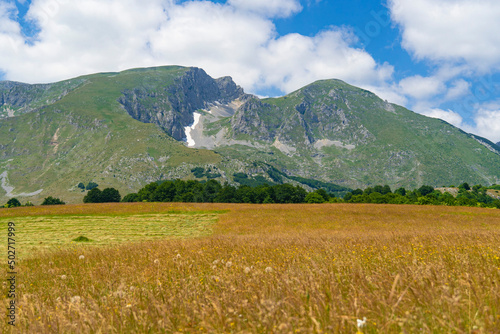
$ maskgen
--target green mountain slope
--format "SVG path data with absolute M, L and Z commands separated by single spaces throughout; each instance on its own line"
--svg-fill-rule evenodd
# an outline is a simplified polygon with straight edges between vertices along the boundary
M 349 85 L 339 80 L 325 80 L 316 82 L 285 97 L 260 100 L 255 98 L 244 103 L 232 116 L 204 125 L 206 136 L 213 136 L 223 132 L 227 143 L 232 140 L 247 141 L 245 148 L 222 144 L 216 150 L 222 154 L 243 159 L 260 160 L 286 168 L 289 173 L 328 181 L 352 187 L 363 187 L 376 184 L 388 184 L 393 187 L 404 186 L 413 188 L 425 184 L 436 185 L 457 184 L 464 181 L 487 184 L 496 183 L 500 176 L 500 149 L 486 139 L 467 134 L 444 121 L 423 116 L 396 105 L 383 101 L 372 93 Z
M 166 134 L 154 124 L 147 124 L 135 120 L 126 113 L 118 101 L 124 90 L 156 82 L 158 86 L 171 85 L 174 79 L 183 74 L 186 70 L 181 68 L 163 68 L 150 71 L 129 71 L 118 74 L 102 74 L 83 77 L 84 84 L 58 101 L 36 111 L 0 121 L 0 172 L 3 176 L 0 202 L 8 196 L 33 193 L 43 189 L 41 193 L 29 198 L 36 202 L 49 194 L 58 195 L 70 202 L 81 201 L 83 195 L 76 186 L 80 182 L 94 181 L 103 186 L 112 186 L 118 188 L 123 194 L 138 189 L 146 183 L 158 180 L 163 177 L 184 177 L 183 169 L 189 172 L 191 164 L 215 164 L 221 161 L 221 157 L 211 151 L 190 149 Z
M 91 75 L 49 85 L 30 85 L 0 81 L 0 204 L 13 196 L 36 202 L 49 195 L 58 196 L 69 202 L 80 202 L 84 195 L 76 184 L 94 181 L 102 188 L 112 186 L 124 194 L 135 191 L 147 183 L 163 179 L 216 179 L 233 183 L 286 182 L 314 187 L 319 185 L 343 193 L 335 184 L 352 188 L 385 183 L 393 187 L 417 187 L 423 184 L 438 186 L 467 182 L 487 185 L 500 182 L 500 153 L 497 146 L 483 138 L 467 134 L 444 121 L 428 118 L 382 100 L 368 91 L 351 86 L 339 80 L 319 81 L 281 98 L 262 99 L 246 94 L 229 78 L 212 79 L 200 68 L 161 67 Z

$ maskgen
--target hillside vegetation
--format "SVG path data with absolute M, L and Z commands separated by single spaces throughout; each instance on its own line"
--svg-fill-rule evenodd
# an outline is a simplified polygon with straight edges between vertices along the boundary
M 69 203 L 79 203 L 86 194 L 77 184 L 93 182 L 105 188 L 114 187 L 124 194 L 136 191 L 151 182 L 176 179 L 204 181 L 214 179 L 236 186 L 250 182 L 300 185 L 310 190 L 327 187 L 345 193 L 347 189 L 362 188 L 386 183 L 394 189 L 401 187 L 416 188 L 424 184 L 435 186 L 464 183 L 489 185 L 500 182 L 500 148 L 488 140 L 468 134 L 443 121 L 426 117 L 382 100 L 372 93 L 337 80 L 321 80 L 283 97 L 262 99 L 247 94 L 228 77 L 213 79 L 201 69 L 170 66 L 95 74 L 47 85 L 31 85 L 8 82 L 0 82 L 0 203 L 15 197 L 38 204 L 47 196 L 62 198 Z

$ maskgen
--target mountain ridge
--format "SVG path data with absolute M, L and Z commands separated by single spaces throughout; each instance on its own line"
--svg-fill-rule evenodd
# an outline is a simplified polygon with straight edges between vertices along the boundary
M 423 184 L 440 186 L 467 182 L 489 184 L 498 183 L 500 176 L 500 152 L 498 146 L 487 139 L 469 134 L 441 120 L 428 118 L 382 100 L 372 93 L 335 79 L 317 81 L 283 97 L 262 99 L 246 93 L 229 77 L 213 79 L 201 69 L 167 66 L 90 75 L 42 86 L 0 82 L 0 172 L 1 176 L 0 201 L 17 194 L 41 192 L 29 198 L 36 200 L 49 195 L 57 195 L 70 202 L 80 202 L 84 194 L 75 186 L 80 182 L 96 182 L 101 186 L 115 186 L 122 194 L 135 191 L 149 182 L 177 178 L 202 180 L 214 175 L 222 182 L 237 183 L 235 174 L 242 173 L 252 179 L 275 183 L 275 169 L 282 173 L 281 181 L 301 185 L 304 179 L 313 179 L 350 188 L 364 187 L 376 184 L 388 184 L 392 187 L 406 186 L 415 188 Z M 205 172 L 194 175 L 195 168 L 202 168 Z

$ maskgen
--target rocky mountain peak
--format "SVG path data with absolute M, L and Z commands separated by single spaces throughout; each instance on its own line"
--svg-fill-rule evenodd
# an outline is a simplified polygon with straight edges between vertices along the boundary
M 176 79 L 172 85 L 153 91 L 146 87 L 139 87 L 123 91 L 123 96 L 118 100 L 129 114 L 135 119 L 147 123 L 153 123 L 159 125 L 164 131 L 177 140 L 186 140 L 185 127 L 194 123 L 193 113 L 200 109 L 204 109 L 215 102 L 228 103 L 244 95 L 244 90 L 229 77 L 214 79 L 207 74 L 202 68 L 190 68 L 182 75 Z

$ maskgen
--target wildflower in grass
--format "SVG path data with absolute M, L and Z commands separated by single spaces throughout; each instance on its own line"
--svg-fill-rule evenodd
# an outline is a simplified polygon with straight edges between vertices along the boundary
M 266 273 L 270 273 L 273 272 L 273 268 L 271 267 L 266 267 L 265 271 Z
M 247 275 L 251 270 L 251 268 L 249 267 L 245 267 L 244 271 Z
M 366 327 L 366 323 L 367 319 L 368 318 L 364 317 L 363 320 L 359 319 L 357 319 L 357 325 L 358 329 L 362 329 L 362 328 Z
M 225 264 L 227 268 L 230 268 L 232 266 L 232 262 L 231 261 L 227 261 L 229 262 L 225 262 L 227 263 Z
M 64 280 L 68 277 L 65 275 L 61 275 L 60 278 Z
M 86 257 L 84 255 L 80 255 L 79 258 L 81 260 L 82 260 Z
M 71 303 L 79 303 L 81 301 L 81 297 L 79 296 L 74 296 L 70 298 Z

